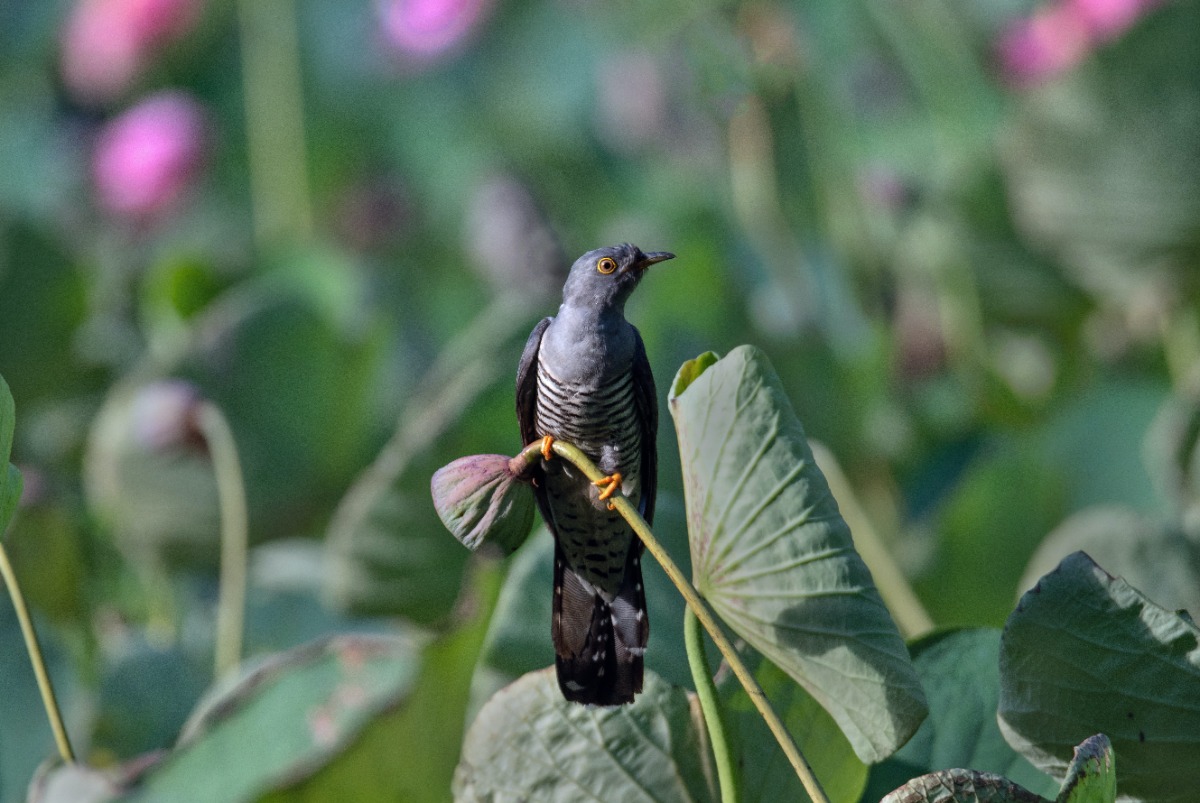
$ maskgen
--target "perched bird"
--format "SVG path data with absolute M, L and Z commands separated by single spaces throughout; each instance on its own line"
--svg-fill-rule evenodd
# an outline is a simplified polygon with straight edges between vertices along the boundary
M 650 266 L 675 256 L 665 252 L 645 253 L 633 245 L 624 244 L 586 252 L 571 267 L 557 316 L 544 318 L 532 331 L 521 358 L 517 378 L 517 413 L 524 444 L 543 439 L 543 460 L 532 476 L 539 509 L 555 540 L 552 634 L 559 686 L 566 699 L 582 703 L 614 705 L 631 702 L 643 683 L 643 657 L 649 633 L 640 562 L 643 546 L 624 519 L 609 507 L 609 498 L 619 490 L 651 522 L 656 488 L 657 394 L 640 332 L 624 318 L 624 305 Z M 594 484 L 565 460 L 551 459 L 550 444 L 555 438 L 574 444 L 593 460 L 608 477 Z

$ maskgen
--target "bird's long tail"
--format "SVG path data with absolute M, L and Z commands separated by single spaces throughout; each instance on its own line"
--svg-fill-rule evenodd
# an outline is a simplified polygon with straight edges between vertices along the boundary
M 600 705 L 616 705 L 632 702 L 636 693 L 641 691 L 643 682 L 643 658 L 649 634 L 649 626 L 640 566 L 641 544 L 634 538 L 626 561 L 623 580 L 617 594 L 610 599 L 575 572 L 565 559 L 561 548 L 556 544 L 552 632 L 556 653 L 556 664 L 559 686 L 565 698 L 576 702 Z

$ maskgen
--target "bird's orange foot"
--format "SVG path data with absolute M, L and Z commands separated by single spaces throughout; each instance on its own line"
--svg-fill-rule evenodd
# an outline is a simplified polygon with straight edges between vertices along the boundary
M 541 451 L 545 460 L 550 460 L 553 455 L 552 448 L 551 448 L 554 441 L 554 437 L 550 435 L 545 435 L 542 440 Z
M 609 500 L 619 488 L 622 482 L 622 476 L 618 471 L 611 475 L 594 481 L 593 484 L 603 488 L 599 495 L 599 500 Z

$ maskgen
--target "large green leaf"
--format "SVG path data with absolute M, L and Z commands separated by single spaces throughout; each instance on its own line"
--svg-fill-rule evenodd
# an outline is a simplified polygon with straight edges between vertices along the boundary
M 999 695 L 999 672 L 1000 630 L 981 628 L 945 632 L 923 638 L 910 646 L 914 662 L 929 699 L 930 714 L 910 741 L 885 762 L 872 769 L 867 798 L 874 800 L 916 775 L 953 768 L 965 768 L 1000 775 L 1044 796 L 1054 796 L 1059 784 L 1037 769 L 1005 742 L 995 719 Z
M 463 802 L 501 800 L 550 801 L 606 800 L 619 801 L 715 801 L 705 731 L 699 711 L 685 691 L 670 685 L 648 671 L 643 691 L 631 705 L 615 707 L 583 706 L 566 701 L 557 687 L 553 667 L 530 673 L 495 694 L 481 710 L 467 733 L 454 783 L 455 800 Z
M 924 695 L 899 633 L 854 546 L 848 528 L 813 457 L 803 429 L 763 353 L 744 345 L 701 372 L 685 364 L 671 390 L 670 408 L 676 424 L 684 475 L 693 571 L 697 588 L 730 627 L 806 688 L 835 719 L 863 761 L 876 762 L 891 754 L 911 736 L 927 713 Z
M 418 648 L 410 640 L 393 637 L 354 635 L 326 639 L 274 657 L 201 705 L 184 731 L 178 746 L 123 799 L 134 801 L 168 800 L 223 801 L 254 799 L 272 789 L 304 781 L 358 743 L 364 733 L 384 713 L 406 702 L 415 687 L 420 667 Z M 399 760 L 394 773 L 403 772 Z
M 450 788 L 466 726 L 466 715 L 473 674 L 504 573 L 498 563 L 476 562 L 470 581 L 473 592 L 470 619 L 422 649 L 420 673 L 405 702 L 382 713 L 364 728 L 362 736 L 311 778 L 288 785 L 262 798 L 262 803 L 302 803 L 323 800 L 387 801 L 398 800 L 415 803 L 444 801 L 450 799 Z
M 1188 617 L 1161 608 L 1124 581 L 1109 575 L 1082 551 L 1071 555 L 1022 597 L 1005 628 L 1000 657 L 1001 681 L 999 717 L 1006 739 L 1038 766 L 1061 777 L 1073 756 L 1073 746 L 1097 732 L 1108 735 L 1117 756 L 1118 783 L 1121 794 L 1149 801 L 1193 801 L 1200 786 L 1200 630 Z

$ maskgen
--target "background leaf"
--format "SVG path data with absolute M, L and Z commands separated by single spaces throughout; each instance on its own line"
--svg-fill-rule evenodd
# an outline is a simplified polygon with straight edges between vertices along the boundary
M 1180 801 L 1192 799 L 1200 782 L 1200 631 L 1188 617 L 1163 609 L 1121 579 L 1110 576 L 1083 552 L 1073 553 L 1022 597 L 1005 628 L 1000 657 L 1001 678 L 999 716 L 1006 739 L 1038 766 L 1061 777 L 1072 759 L 1074 746 L 1097 732 L 1109 736 L 1116 754 L 1119 793 L 1147 801 Z
M 686 692 L 647 672 L 643 691 L 631 705 L 607 708 L 573 704 L 561 697 L 552 667 L 527 674 L 493 696 L 480 711 L 467 734 L 453 787 L 456 802 L 517 798 L 532 800 L 578 800 L 582 798 L 630 801 L 714 801 L 716 793 L 707 751 L 706 733 L 698 710 Z
M 669 402 L 678 435 L 685 482 L 693 571 L 697 588 L 730 627 L 801 684 L 831 713 L 863 761 L 880 761 L 906 741 L 927 713 L 924 695 L 897 630 L 851 540 L 850 533 L 813 458 L 803 430 L 764 354 L 752 347 L 740 347 L 706 369 Z
M 1120 577 L 1130 585 L 1152 597 L 1157 604 L 1170 610 L 1187 610 L 1194 616 L 1200 616 L 1200 542 L 1185 523 L 1158 520 L 1121 506 L 1108 505 L 1088 508 L 1073 515 L 1062 522 L 1047 536 L 1030 559 L 1019 587 L 1023 590 L 1031 588 L 1041 577 L 1054 569 L 1064 557 L 1082 550 L 1109 573 Z

